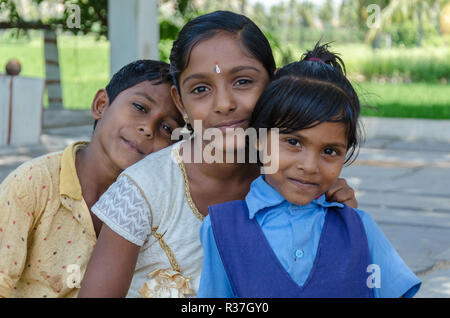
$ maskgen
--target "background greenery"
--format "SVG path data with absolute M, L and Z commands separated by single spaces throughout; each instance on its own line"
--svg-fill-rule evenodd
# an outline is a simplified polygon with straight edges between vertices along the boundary
M 450 20 L 450 1 L 416 1 L 412 0 L 386 1 L 343 0 L 338 7 L 334 1 L 324 1 L 321 7 L 311 1 L 291 0 L 266 9 L 259 4 L 253 5 L 243 0 L 211 1 L 181 1 L 165 0 L 160 2 L 160 58 L 167 61 L 172 42 L 183 24 L 197 15 L 217 9 L 226 9 L 247 14 L 262 28 L 271 43 L 278 66 L 296 60 L 320 38 L 323 42 L 334 41 L 331 45 L 332 50 L 340 53 L 346 64 L 348 74 L 359 94 L 364 107 L 363 114 L 370 116 L 403 117 L 450 119 L 450 25 L 447 31 L 445 21 Z M 67 109 L 88 109 L 96 91 L 107 84 L 109 77 L 109 44 L 102 26 L 97 26 L 98 31 L 76 36 L 62 30 L 58 39 L 64 104 Z M 42 32 L 33 30 L 17 35 L 16 29 L 9 29 L 0 34 L 0 71 L 10 58 L 18 58 L 22 64 L 22 75 L 29 76 L 45 77 Z M 375 33 L 366 26 L 368 2 L 379 4 L 383 12 L 391 13 L 383 15 L 382 28 Z

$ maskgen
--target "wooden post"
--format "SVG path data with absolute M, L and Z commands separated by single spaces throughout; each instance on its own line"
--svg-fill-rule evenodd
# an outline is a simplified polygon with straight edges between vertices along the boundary
M 63 109 L 63 101 L 60 77 L 59 58 L 57 42 L 57 36 L 55 31 L 51 30 L 44 30 L 44 55 L 45 61 L 46 81 L 46 85 L 48 97 L 48 103 L 50 109 Z

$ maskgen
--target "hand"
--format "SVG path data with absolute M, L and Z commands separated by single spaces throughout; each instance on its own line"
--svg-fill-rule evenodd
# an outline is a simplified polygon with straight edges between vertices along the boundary
M 354 208 L 358 208 L 358 203 L 355 196 L 355 191 L 347 184 L 346 180 L 342 178 L 338 178 L 332 186 L 326 193 L 326 197 L 327 201 L 337 202 L 342 203 Z

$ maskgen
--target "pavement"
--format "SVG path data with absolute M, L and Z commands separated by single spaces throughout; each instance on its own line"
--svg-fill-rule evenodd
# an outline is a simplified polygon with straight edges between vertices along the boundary
M 359 207 L 371 215 L 408 266 L 422 281 L 421 288 L 415 297 L 422 298 L 450 298 L 450 121 L 445 120 L 390 119 L 365 117 L 363 121 L 367 138 L 365 145 L 361 148 L 358 159 L 351 165 L 343 169 L 342 175 L 356 191 Z M 73 141 L 90 139 L 93 121 L 88 111 L 45 111 L 40 145 L 35 145 L 8 147 L 0 147 L 0 182 L 20 164 L 34 157 L 62 149 Z

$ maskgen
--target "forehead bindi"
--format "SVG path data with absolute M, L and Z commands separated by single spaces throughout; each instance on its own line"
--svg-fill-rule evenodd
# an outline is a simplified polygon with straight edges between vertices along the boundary
M 182 77 L 186 78 L 188 76 L 195 73 L 208 74 L 222 74 L 231 72 L 236 70 L 237 67 L 248 66 L 259 72 L 264 72 L 265 70 L 264 66 L 245 49 L 240 39 L 233 35 L 219 34 L 212 38 L 202 41 L 193 48 L 191 52 L 187 67 L 182 73 Z

